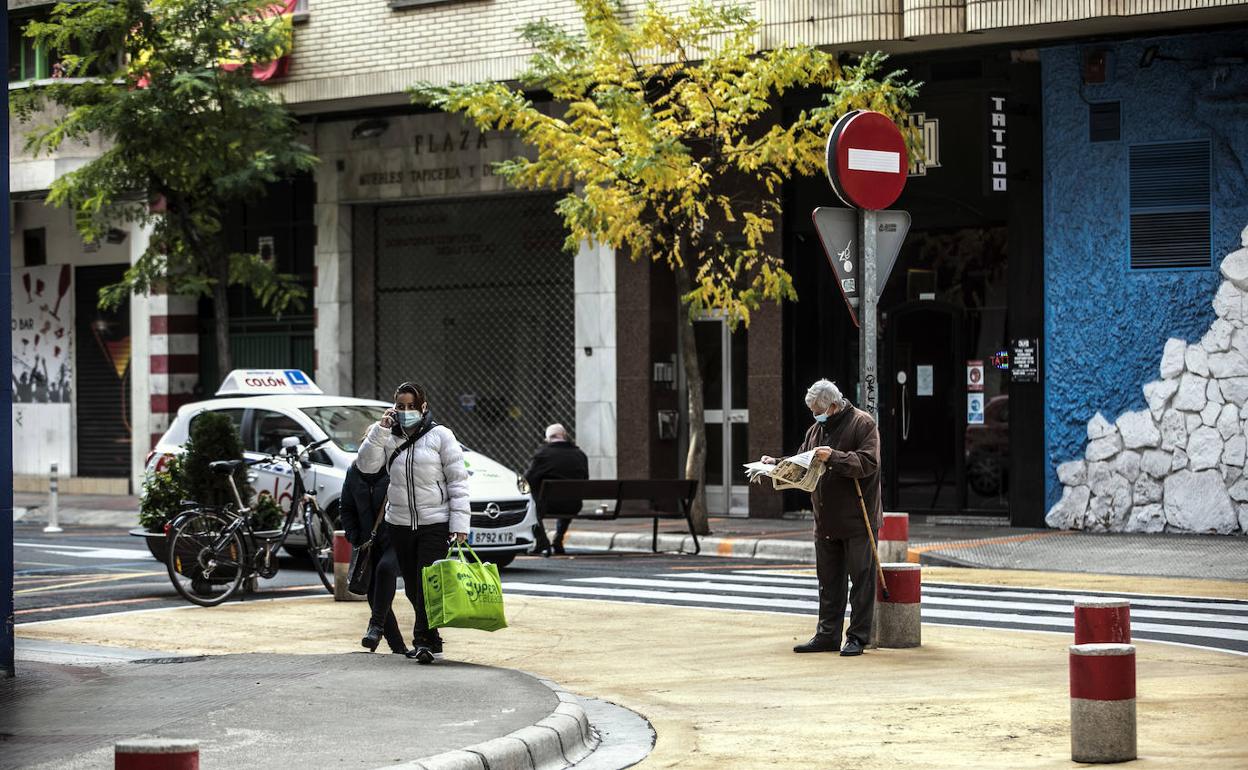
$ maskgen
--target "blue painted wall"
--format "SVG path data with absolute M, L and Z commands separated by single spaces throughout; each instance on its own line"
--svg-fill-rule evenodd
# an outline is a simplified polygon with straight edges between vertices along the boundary
M 1210 303 L 1220 280 L 1218 269 L 1222 256 L 1240 247 L 1240 234 L 1248 220 L 1248 64 L 1215 62 L 1215 58 L 1248 57 L 1248 36 L 1241 30 L 1098 44 L 1112 51 L 1107 83 L 1080 87 L 1082 46 L 1055 47 L 1041 52 L 1044 105 L 1045 227 L 1047 508 L 1061 496 L 1055 470 L 1059 463 L 1083 457 L 1087 422 L 1099 409 L 1111 422 L 1122 412 L 1146 408 L 1141 386 L 1156 378 L 1163 346 L 1169 336 L 1198 341 L 1215 317 Z M 1128 152 L 1133 143 L 1210 139 L 1213 171 L 1212 204 L 1213 254 L 1209 269 L 1129 271 Z M 1090 143 L 1088 136 L 1088 101 L 1121 101 L 1122 135 L 1118 142 Z M 1138 67 L 1143 51 L 1154 44 L 1162 55 L 1183 61 L 1155 60 L 1149 68 Z

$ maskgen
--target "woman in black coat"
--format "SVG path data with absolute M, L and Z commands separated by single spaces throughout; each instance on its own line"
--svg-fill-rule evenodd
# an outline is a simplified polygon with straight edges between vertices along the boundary
M 367 595 L 372 613 L 366 634 L 360 644 L 371 651 L 375 651 L 383 637 L 393 653 L 406 654 L 407 650 L 403 635 L 391 608 L 400 571 L 397 555 L 389 540 L 386 526 L 379 526 L 376 531 L 376 541 L 370 549 L 374 572 Z M 347 473 L 340 499 L 340 522 L 347 538 L 355 547 L 361 545 L 371 537 L 375 520 L 386 500 L 389 478 L 385 470 L 370 474 L 363 474 L 353 462 Z

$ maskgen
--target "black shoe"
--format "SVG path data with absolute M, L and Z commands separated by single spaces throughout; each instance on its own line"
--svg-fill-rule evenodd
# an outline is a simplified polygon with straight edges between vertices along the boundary
M 421 664 L 431 664 L 435 660 L 433 652 L 427 646 L 418 646 L 414 649 L 406 653 L 407 658 L 416 660 Z
M 862 655 L 864 650 L 863 643 L 852 635 L 847 637 L 846 643 L 840 652 L 840 656 L 853 656 Z
M 830 652 L 838 650 L 840 641 L 832 637 L 816 635 L 807 642 L 794 646 L 793 651 L 799 653 Z
M 553 544 L 552 549 L 554 554 L 561 556 L 565 555 L 565 547 L 561 544 Z
M 428 648 L 436 658 L 440 659 L 444 657 L 443 648 L 443 639 L 435 632 L 431 632 L 429 636 L 417 643 L 417 646 L 423 646 Z
M 393 646 L 390 648 L 391 654 L 402 655 L 406 656 L 410 651 L 404 644 L 399 646 Z
M 383 635 L 383 630 L 382 626 L 370 622 L 366 634 L 361 640 L 361 645 L 371 652 L 375 651 L 379 645 Z

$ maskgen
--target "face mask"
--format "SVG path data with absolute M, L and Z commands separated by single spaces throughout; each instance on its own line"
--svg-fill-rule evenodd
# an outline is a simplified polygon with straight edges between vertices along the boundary
M 826 414 L 821 414 L 814 416 L 815 421 L 821 424 L 826 423 L 830 415 Z
M 400 420 L 403 427 L 408 428 L 415 426 L 423 418 L 423 413 L 419 410 L 409 411 L 400 412 Z

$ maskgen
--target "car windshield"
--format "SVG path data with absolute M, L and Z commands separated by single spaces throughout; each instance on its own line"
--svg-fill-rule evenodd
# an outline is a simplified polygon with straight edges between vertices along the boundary
M 379 406 L 347 405 L 337 405 L 305 408 L 301 410 L 315 422 L 339 448 L 346 452 L 356 452 L 369 426 L 381 418 L 386 408 Z

